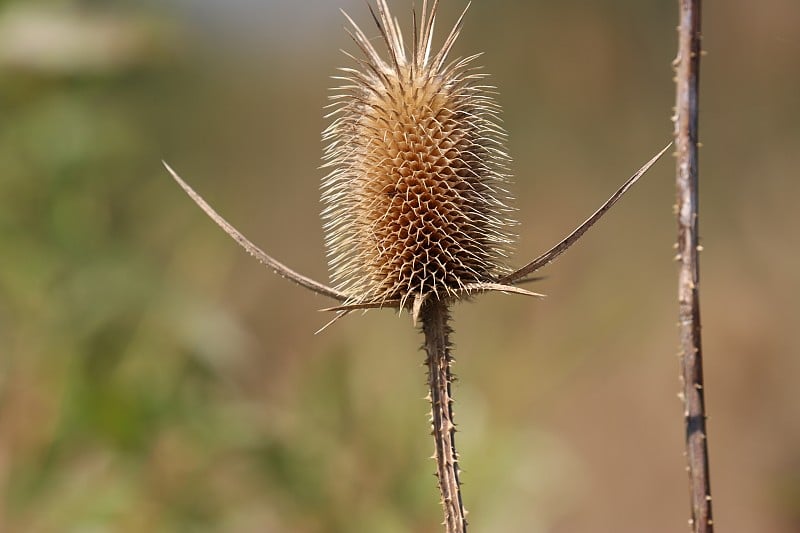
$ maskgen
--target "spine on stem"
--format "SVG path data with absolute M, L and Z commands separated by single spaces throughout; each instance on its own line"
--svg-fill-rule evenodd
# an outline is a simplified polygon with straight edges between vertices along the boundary
M 449 336 L 451 332 L 449 324 L 449 310 L 446 302 L 430 298 L 422 308 L 421 319 L 425 339 L 426 363 L 428 371 L 429 398 L 431 405 L 431 423 L 435 446 L 434 458 L 437 466 L 437 476 L 445 517 L 445 524 L 447 533 L 464 533 L 467 527 L 466 516 L 461 494 L 459 463 L 455 443 L 456 428 L 453 416 L 453 400 L 451 394 L 451 386 L 453 379 Z

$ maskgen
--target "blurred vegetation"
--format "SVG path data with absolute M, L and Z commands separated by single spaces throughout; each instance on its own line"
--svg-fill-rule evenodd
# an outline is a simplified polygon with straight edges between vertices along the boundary
M 169 162 L 240 229 L 295 269 L 325 279 L 318 198 L 321 110 L 334 68 L 347 62 L 336 48 L 353 49 L 342 30 L 341 6 L 367 25 L 362 3 L 342 0 L 247 2 L 132 2 L 2 0 L 0 15 L 0 531 L 436 532 L 440 519 L 427 432 L 420 339 L 406 318 L 373 312 L 343 321 L 319 336 L 312 333 L 328 319 L 315 311 L 328 303 L 266 273 L 202 216 L 159 167 L 161 158 Z M 476 531 L 673 531 L 686 526 L 686 501 L 677 377 L 672 221 L 672 167 L 662 162 L 586 240 L 553 268 L 539 288 L 552 296 L 544 303 L 491 295 L 456 311 L 457 406 L 467 505 Z M 800 149 L 799 5 L 791 0 L 737 1 L 706 5 L 702 105 L 703 310 L 715 513 L 721 530 L 791 532 L 800 529 L 800 342 L 793 333 L 800 313 L 800 249 L 797 244 Z M 474 2 L 457 52 L 486 51 L 482 61 L 500 89 L 514 165 L 521 229 L 518 264 L 557 241 L 669 138 L 675 15 L 672 3 L 610 0 L 591 3 Z M 454 20 L 463 2 L 443 2 L 442 25 Z

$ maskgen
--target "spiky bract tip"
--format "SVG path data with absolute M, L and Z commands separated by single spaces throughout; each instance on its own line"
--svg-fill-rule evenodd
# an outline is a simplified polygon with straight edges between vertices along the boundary
M 434 1 L 429 11 L 424 1 L 418 24 L 415 12 L 411 50 L 407 51 L 397 20 L 392 17 L 385 0 L 379 0 L 373 18 L 388 49 L 388 59 L 382 59 L 364 32 L 349 18 L 351 34 L 365 58 L 354 58 L 359 68 L 342 68 L 342 84 L 332 97 L 332 122 L 322 135 L 327 145 L 324 156 L 325 166 L 332 168 L 322 183 L 323 217 L 331 274 L 336 285 L 353 303 L 398 302 L 401 308 L 430 295 L 443 298 L 463 293 L 470 285 L 491 282 L 506 271 L 505 256 L 512 241 L 507 169 L 508 159 L 503 145 L 504 133 L 498 122 L 499 107 L 491 96 L 491 88 L 480 84 L 486 76 L 470 66 L 477 55 L 448 62 L 447 57 L 462 28 L 463 13 L 438 52 L 431 52 L 438 1 Z

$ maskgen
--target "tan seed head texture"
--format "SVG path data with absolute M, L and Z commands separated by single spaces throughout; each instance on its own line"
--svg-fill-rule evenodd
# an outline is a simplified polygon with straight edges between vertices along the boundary
M 332 279 L 351 304 L 398 302 L 402 309 L 432 295 L 440 299 L 464 294 L 473 285 L 492 282 L 508 271 L 504 263 L 512 239 L 507 170 L 508 159 L 503 144 L 505 134 L 498 124 L 499 107 L 491 97 L 492 88 L 481 84 L 486 76 L 471 67 L 477 55 L 448 62 L 448 55 L 460 32 L 466 8 L 438 52 L 432 53 L 433 30 L 439 1 L 423 2 L 418 24 L 414 11 L 411 50 L 407 50 L 397 19 L 393 18 L 385 0 L 377 0 L 377 12 L 372 15 L 388 51 L 388 60 L 381 57 L 366 34 L 345 14 L 353 29 L 349 32 L 365 57 L 352 57 L 358 68 L 341 68 L 343 85 L 331 96 L 332 122 L 323 134 L 325 167 L 332 169 L 322 182 L 323 218 Z

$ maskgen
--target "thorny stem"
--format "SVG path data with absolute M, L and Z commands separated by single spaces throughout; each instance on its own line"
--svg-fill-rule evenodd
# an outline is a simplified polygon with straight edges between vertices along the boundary
M 699 70 L 701 51 L 701 0 L 679 0 L 680 21 L 678 55 L 674 64 L 676 72 L 676 111 L 674 119 L 677 154 L 676 185 L 677 189 L 679 284 L 679 322 L 685 427 L 685 441 L 691 500 L 691 525 L 693 533 L 713 533 L 712 503 L 710 487 L 702 361 L 701 332 L 698 285 L 699 281 L 698 192 L 698 146 Z
M 431 415 L 432 431 L 435 443 L 435 458 L 437 466 L 437 476 L 445 518 L 446 533 L 465 533 L 467 529 L 466 514 L 463 504 L 460 487 L 458 457 L 455 445 L 455 435 L 456 429 L 453 419 L 451 384 L 453 378 L 451 370 L 452 358 L 450 351 L 449 335 L 452 330 L 448 324 L 449 314 L 447 301 L 429 297 L 424 305 L 421 313 L 422 327 L 425 339 L 426 363 L 428 370 L 429 397 L 431 405 Z

